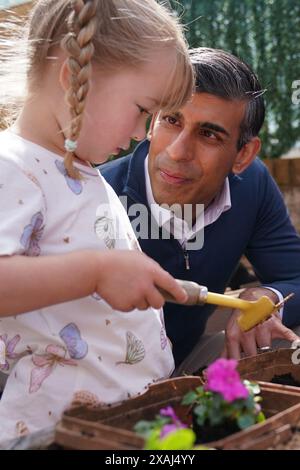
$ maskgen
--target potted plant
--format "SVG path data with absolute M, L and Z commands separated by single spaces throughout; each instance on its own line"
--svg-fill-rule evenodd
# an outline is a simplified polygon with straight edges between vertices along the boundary
M 238 371 L 241 377 L 247 379 L 255 381 L 271 382 L 272 383 L 296 387 L 300 387 L 300 369 L 299 365 L 300 361 L 300 343 L 294 342 L 291 348 L 283 348 L 275 350 L 271 350 L 255 356 L 246 357 L 238 361 Z
M 219 359 L 208 367 L 205 374 L 206 378 L 205 385 L 200 386 L 184 395 L 182 402 L 183 408 L 178 408 L 180 419 L 177 415 L 175 410 L 170 406 L 161 409 L 153 421 L 139 421 L 135 426 L 134 430 L 145 439 L 145 449 L 196 449 L 195 444 L 201 444 L 218 440 L 260 422 L 264 422 L 265 418 L 259 403 L 262 399 L 259 395 L 260 389 L 258 385 L 247 380 L 241 380 L 237 369 L 237 360 Z
M 242 380 L 237 370 L 237 361 L 224 359 L 219 359 L 208 367 L 205 374 L 206 378 L 205 384 L 186 394 L 183 399 L 182 404 L 191 406 L 193 421 L 193 428 L 197 436 L 197 442 L 206 442 L 221 439 L 235 432 L 245 429 L 254 424 L 265 421 L 265 417 L 262 411 L 259 402 L 261 401 L 259 385 L 248 380 Z

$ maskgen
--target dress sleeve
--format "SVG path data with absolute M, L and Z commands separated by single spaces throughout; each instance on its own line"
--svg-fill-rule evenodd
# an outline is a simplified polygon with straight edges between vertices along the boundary
M 36 256 L 40 255 L 40 243 L 45 227 L 46 207 L 45 198 L 40 183 L 33 174 L 27 173 L 15 163 L 4 159 L 0 159 L 0 256 L 11 255 L 19 255 Z

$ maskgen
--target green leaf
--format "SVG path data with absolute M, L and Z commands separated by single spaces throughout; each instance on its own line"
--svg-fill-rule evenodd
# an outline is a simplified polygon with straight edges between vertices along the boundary
M 209 424 L 213 426 L 219 425 L 223 420 L 224 419 L 224 415 L 220 410 L 219 408 L 212 408 L 208 410 L 207 416 Z
M 265 421 L 266 419 L 266 418 L 263 412 L 262 411 L 257 415 L 256 419 L 257 423 L 260 423 Z
M 207 416 L 207 408 L 201 404 L 200 404 L 193 409 L 193 413 L 196 417 L 196 419 L 197 423 L 201 426 L 203 425 Z
M 253 396 L 249 396 L 245 401 L 244 399 L 244 408 L 251 412 L 254 412 L 255 408 L 255 403 L 254 398 Z
M 135 432 L 141 435 L 144 435 L 153 429 L 153 425 L 152 422 L 143 420 L 142 420 L 135 424 L 134 428 L 133 428 Z
M 135 432 L 146 439 L 148 438 L 150 433 L 155 430 L 159 430 L 166 424 L 170 423 L 170 418 L 157 415 L 154 420 L 151 421 L 141 420 L 137 423 L 135 425 L 133 429 L 134 431 Z
M 197 393 L 193 391 L 189 392 L 183 397 L 181 404 L 182 402 L 182 405 L 190 405 L 196 402 L 197 400 Z
M 255 424 L 255 417 L 252 415 L 248 414 L 244 414 L 244 415 L 239 416 L 237 420 L 237 423 L 240 429 L 244 429 L 254 424 Z

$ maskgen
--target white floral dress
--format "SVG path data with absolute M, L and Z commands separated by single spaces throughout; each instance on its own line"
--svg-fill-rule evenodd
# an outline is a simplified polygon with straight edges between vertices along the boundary
M 96 294 L 88 297 L 12 317 L 0 318 L 0 339 L 5 346 L 5 359 L 0 366 L 1 371 L 10 374 L 0 403 L 0 440 L 35 431 L 55 423 L 59 420 L 63 411 L 71 402 L 112 403 L 140 394 L 152 383 L 170 375 L 174 366 L 170 346 L 165 334 L 162 312 L 154 309 L 124 313 L 114 310 Z M 85 179 L 79 181 L 69 178 L 64 167 L 63 158 L 8 131 L 0 132 L 0 256 L 20 255 L 33 257 L 64 253 L 85 249 L 103 250 L 122 249 L 135 249 L 138 245 L 126 213 L 111 187 L 100 176 L 96 169 L 78 165 Z

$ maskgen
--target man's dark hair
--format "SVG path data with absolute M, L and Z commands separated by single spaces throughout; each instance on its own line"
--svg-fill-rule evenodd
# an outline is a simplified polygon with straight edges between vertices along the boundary
M 257 77 L 249 66 L 238 58 L 228 52 L 222 50 L 202 47 L 190 50 L 190 57 L 194 67 L 196 83 L 196 92 L 212 94 L 227 100 L 239 100 L 247 102 L 246 111 L 240 127 L 240 134 L 237 146 L 239 150 L 255 136 L 257 136 L 263 123 L 265 115 L 265 108 L 263 96 L 264 92 Z

